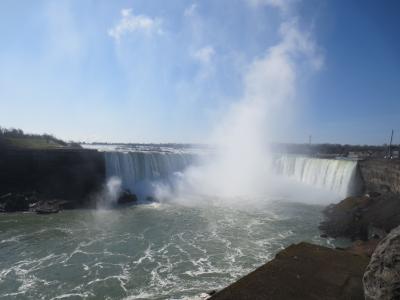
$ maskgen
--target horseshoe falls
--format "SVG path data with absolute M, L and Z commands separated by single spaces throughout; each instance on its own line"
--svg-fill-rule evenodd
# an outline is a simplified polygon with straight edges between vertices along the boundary
M 154 151 L 143 152 L 137 151 L 124 152 L 120 151 L 108 151 L 104 152 L 106 168 L 106 174 L 108 178 L 117 177 L 121 179 L 122 187 L 140 195 L 150 194 L 154 183 L 161 183 L 172 185 L 178 175 L 185 176 L 184 171 L 189 167 L 199 162 L 199 154 L 184 152 Z M 348 160 L 315 158 L 295 155 L 277 155 L 272 160 L 272 166 L 270 173 L 292 180 L 311 187 L 328 191 L 343 197 L 357 193 L 360 189 L 359 178 L 356 161 Z M 236 171 L 240 172 L 240 168 Z
M 107 178 L 116 177 L 121 178 L 122 187 L 140 195 L 144 195 L 147 193 L 151 193 L 152 185 L 160 182 L 168 184 L 172 184 L 173 178 L 182 172 L 196 161 L 195 154 L 157 151 L 141 152 L 137 151 L 125 152 L 114 151 L 112 152 L 104 152 L 105 157 L 106 173 Z
M 328 190 L 343 197 L 356 194 L 361 188 L 359 175 L 357 171 L 357 161 L 336 159 L 330 159 L 314 158 L 302 156 L 288 155 L 283 155 L 275 158 L 274 161 L 273 166 L 276 173 L 307 185 L 322 189 Z

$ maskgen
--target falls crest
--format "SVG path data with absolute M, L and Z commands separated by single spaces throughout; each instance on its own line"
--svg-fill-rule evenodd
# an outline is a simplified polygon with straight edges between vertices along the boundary
M 274 161 L 274 168 L 276 173 L 285 177 L 288 177 L 300 182 L 319 188 L 329 190 L 339 195 L 344 197 L 356 194 L 359 192 L 360 186 L 360 181 L 357 169 L 357 162 L 348 160 L 314 158 L 308 157 L 289 155 L 278 156 Z
M 175 175 L 185 171 L 188 167 L 198 162 L 199 156 L 192 153 L 130 151 L 130 152 L 113 151 L 111 152 L 104 152 L 106 165 L 106 174 L 107 178 L 116 177 L 120 178 L 122 188 L 127 189 L 140 196 L 151 195 L 154 187 L 154 183 L 160 182 L 170 185 L 174 184 Z M 289 178 L 304 184 L 331 191 L 334 193 L 343 197 L 356 194 L 360 191 L 360 179 L 358 174 L 356 161 L 314 158 L 292 155 L 278 155 L 272 161 L 272 173 Z
M 181 172 L 194 162 L 194 158 L 193 155 L 185 153 L 153 152 L 139 152 L 133 151 L 131 152 L 104 152 L 106 165 L 106 175 L 108 178 L 117 177 L 121 179 L 122 187 L 129 190 L 134 193 L 141 195 L 148 194 L 151 192 L 153 182 L 166 182 L 170 181 L 175 173 Z

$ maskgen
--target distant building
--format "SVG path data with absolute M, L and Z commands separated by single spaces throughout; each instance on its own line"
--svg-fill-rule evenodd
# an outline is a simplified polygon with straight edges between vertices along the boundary
M 372 155 L 371 151 L 350 151 L 347 157 L 353 159 L 364 159 L 370 157 Z

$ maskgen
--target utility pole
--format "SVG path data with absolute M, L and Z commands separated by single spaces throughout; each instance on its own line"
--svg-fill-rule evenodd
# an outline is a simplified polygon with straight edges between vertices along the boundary
M 388 151 L 388 158 L 391 159 L 392 155 L 392 144 L 394 131 L 392 128 L 391 134 L 389 146 Z
M 309 135 L 309 145 L 311 145 L 312 141 L 312 135 Z

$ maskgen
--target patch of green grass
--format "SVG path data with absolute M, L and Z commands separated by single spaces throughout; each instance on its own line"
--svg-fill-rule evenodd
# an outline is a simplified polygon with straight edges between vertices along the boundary
M 14 138 L 9 137 L 5 137 L 4 140 L 5 144 L 10 145 L 8 146 L 19 148 L 40 149 L 51 149 L 63 147 L 65 146 L 55 141 L 51 139 L 47 139 L 42 137 L 12 137 Z

